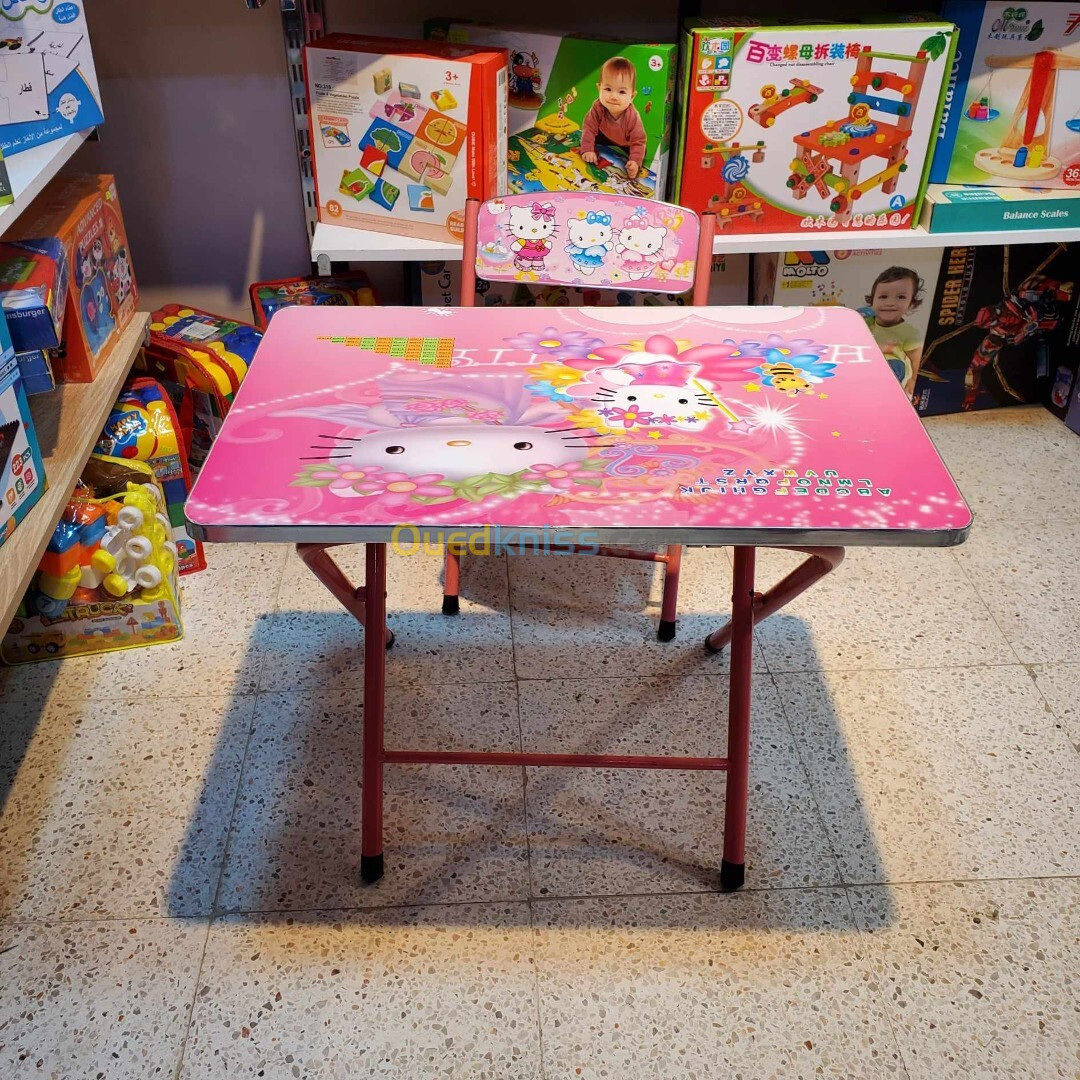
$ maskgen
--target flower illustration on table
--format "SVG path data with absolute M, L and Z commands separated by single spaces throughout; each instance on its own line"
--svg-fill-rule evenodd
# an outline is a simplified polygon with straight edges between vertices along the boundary
M 616 406 L 602 408 L 597 410 L 598 415 L 620 424 L 625 429 L 629 430 L 638 425 L 645 426 L 660 422 L 651 412 L 640 410 L 637 405 L 633 405 L 626 409 Z
M 550 325 L 540 333 L 522 332 L 512 337 L 504 339 L 506 343 L 514 348 L 528 351 L 553 360 L 584 360 L 596 348 L 603 345 L 603 340 L 578 330 L 561 331 Z
M 380 496 L 382 503 L 386 506 L 398 506 L 419 499 L 448 499 L 453 496 L 449 485 L 439 482 L 444 480 L 443 474 L 429 473 L 411 477 L 401 472 L 382 473 L 370 481 L 373 488 L 372 493 Z
M 545 362 L 538 365 L 528 368 L 527 373 L 536 380 L 546 382 L 561 388 L 579 382 L 584 377 L 582 372 L 557 362 Z
M 352 464 L 335 465 L 330 463 L 303 467 L 291 486 L 325 487 L 338 495 L 347 497 L 372 495 L 381 490 L 380 478 L 383 474 L 380 466 L 359 466 Z
M 542 380 L 525 385 L 525 389 L 536 396 L 545 398 L 554 402 L 571 402 L 575 400 L 561 388 L 546 380 Z
M 578 485 L 601 486 L 602 478 L 596 474 L 597 465 L 587 462 L 573 461 L 559 465 L 543 463 L 533 465 L 521 476 L 522 480 L 529 482 L 538 482 L 557 489 L 568 489 Z

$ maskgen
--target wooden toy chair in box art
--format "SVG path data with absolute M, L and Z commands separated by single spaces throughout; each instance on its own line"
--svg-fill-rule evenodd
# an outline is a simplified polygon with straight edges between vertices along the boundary
M 484 202 L 470 199 L 467 205 L 462 265 L 461 307 L 475 305 L 476 278 L 491 281 L 672 294 L 690 293 L 692 305 L 707 304 L 715 220 L 711 213 L 702 217 L 675 205 L 631 197 L 581 192 L 542 192 L 533 194 L 509 195 Z M 641 384 L 599 389 L 598 411 L 616 429 L 634 427 L 646 433 L 652 416 L 657 431 L 678 422 L 704 406 L 715 407 L 717 402 L 677 396 L 686 391 L 679 378 L 679 387 Z M 669 545 L 662 553 L 643 549 L 574 545 L 579 553 L 657 562 L 665 567 L 658 637 L 661 642 L 675 637 L 681 546 Z M 555 338 L 537 342 L 537 365 L 550 365 L 555 377 L 551 392 L 560 393 L 560 376 L 573 380 L 573 358 Z M 457 614 L 461 551 L 448 545 L 445 560 L 443 614 Z M 583 428 L 581 440 L 602 438 L 603 432 Z

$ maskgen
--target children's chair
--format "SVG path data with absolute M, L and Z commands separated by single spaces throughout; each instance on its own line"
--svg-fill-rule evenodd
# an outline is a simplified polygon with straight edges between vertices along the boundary
M 467 201 L 462 264 L 460 306 L 475 305 L 476 279 L 524 284 L 572 286 L 587 290 L 689 294 L 691 305 L 707 304 L 716 215 L 699 216 L 679 206 L 640 198 L 575 191 L 509 195 L 486 201 Z M 675 637 L 678 582 L 682 548 L 671 544 L 664 552 L 610 547 L 579 549 L 582 553 L 663 563 L 664 585 L 657 639 L 668 642 Z M 452 616 L 459 611 L 460 550 L 446 547 L 442 613 Z M 545 354 L 554 361 L 564 360 L 554 342 Z

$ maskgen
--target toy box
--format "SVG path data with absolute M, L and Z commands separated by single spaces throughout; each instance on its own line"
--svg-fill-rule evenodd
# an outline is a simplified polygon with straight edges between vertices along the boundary
M 70 285 L 65 308 L 63 341 L 54 366 L 59 382 L 90 382 L 104 365 L 135 311 L 138 295 L 118 197 L 112 175 L 89 175 L 54 179 L 16 222 L 20 237 L 54 237 L 59 240 L 67 257 Z
M 1039 228 L 1074 228 L 1080 225 L 1080 190 L 1040 189 L 1032 188 L 929 184 L 926 191 L 922 215 L 922 226 L 929 232 L 995 231 L 1002 232 Z
M 298 277 L 253 284 L 248 288 L 255 324 L 264 331 L 272 315 L 283 306 L 374 306 L 379 302 L 366 274 L 358 272 L 322 277 Z
M 697 212 L 714 211 L 719 230 L 737 233 L 807 230 L 836 231 L 864 228 L 907 229 L 918 223 L 924 174 L 955 41 L 954 29 L 950 23 L 926 21 L 889 24 L 760 26 L 729 23 L 707 27 L 693 20 L 688 26 L 683 56 L 683 101 L 674 200 Z
M 930 415 L 1049 400 L 1058 357 L 1067 358 L 1080 342 L 1076 297 L 1077 258 L 1065 244 L 1026 245 L 944 249 L 928 324 L 927 341 L 916 386 L 916 405 L 921 414 Z
M 0 301 L 15 350 L 22 351 L 59 347 L 63 339 L 63 324 L 68 291 L 68 252 L 61 240 L 55 237 L 0 243 Z
M 141 461 L 150 466 L 163 494 L 170 538 L 177 549 L 178 568 L 181 575 L 205 569 L 206 565 L 202 544 L 189 536 L 184 512 L 191 481 L 181 429 L 171 402 L 164 388 L 153 379 L 136 377 L 127 382 L 103 428 L 93 453 L 107 457 Z
M 304 57 L 319 221 L 400 235 L 446 241 L 462 238 L 466 198 L 487 199 L 505 190 L 506 98 L 506 52 L 445 43 L 331 34 L 305 46 Z
M 29 587 L 0 645 L 0 655 L 7 664 L 19 664 L 176 641 L 183 636 L 175 551 L 162 512 L 165 501 L 149 467 L 139 461 L 91 460 L 83 479 L 105 470 L 114 480 L 108 487 L 80 485 L 66 506 Z
M 0 319 L 0 501 L 0 547 L 36 503 L 46 488 L 44 468 L 33 424 L 22 385 L 17 362 L 4 321 Z
M 941 15 L 958 25 L 957 54 L 929 175 L 932 182 L 1067 188 L 1080 186 L 1080 39 L 1076 35 L 1080 17 L 1074 6 L 1050 1 L 1021 4 L 946 0 Z
M 690 293 L 675 294 L 489 281 L 476 278 L 476 302 L 478 306 L 681 306 L 690 304 Z M 460 262 L 428 262 L 411 264 L 415 268 L 411 291 L 413 304 L 429 307 L 458 306 L 460 291 Z M 708 301 L 711 305 L 744 306 L 748 301 L 750 258 L 747 254 L 719 254 L 713 256 Z
M 54 389 L 56 384 L 52 366 L 52 353 L 48 350 L 31 350 L 31 351 L 16 353 L 16 357 L 24 390 L 27 396 L 48 392 Z
M 0 40 L 4 49 L 0 75 L 0 150 L 8 156 L 101 123 L 103 117 L 84 9 L 85 5 L 64 0 L 6 0 L 0 7 Z
M 149 345 L 139 353 L 135 366 L 159 381 L 168 393 L 178 414 L 190 468 L 196 472 L 203 462 L 262 339 L 262 333 L 255 326 L 211 314 L 191 307 L 169 304 L 151 314 Z
M 914 391 L 941 260 L 941 249 L 882 250 L 878 249 L 828 251 L 790 251 L 753 256 L 753 301 L 755 305 L 842 306 L 851 308 L 861 313 L 894 374 L 910 396 Z
M 516 193 L 549 190 L 590 190 L 663 199 L 666 189 L 677 64 L 676 44 L 650 44 L 503 28 L 447 19 L 433 19 L 425 23 L 425 37 L 506 49 L 509 59 L 508 191 Z M 604 73 L 611 78 L 605 104 L 600 88 Z M 634 176 L 628 175 L 627 164 L 631 159 L 638 168 Z M 582 154 L 595 155 L 596 161 L 587 160 Z

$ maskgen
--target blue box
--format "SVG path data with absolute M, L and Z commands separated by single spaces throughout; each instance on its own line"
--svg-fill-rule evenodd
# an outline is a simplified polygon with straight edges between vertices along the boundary
M 46 481 L 43 463 L 13 347 L 4 321 L 0 319 L 0 546 L 4 543 L 46 490 Z
M 0 242 L 0 302 L 14 348 L 19 352 L 59 348 L 63 339 L 63 322 L 68 289 L 68 254 L 58 237 Z
M 31 350 L 33 351 L 15 353 L 17 360 L 24 391 L 27 396 L 48 392 L 56 388 L 49 350 Z

